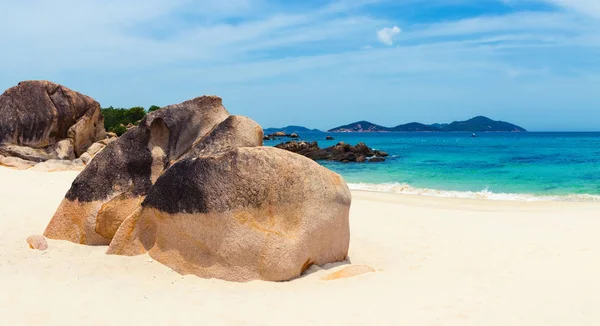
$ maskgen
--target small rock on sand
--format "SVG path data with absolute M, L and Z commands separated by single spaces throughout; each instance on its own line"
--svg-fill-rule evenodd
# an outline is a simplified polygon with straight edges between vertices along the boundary
M 31 249 L 44 250 L 46 250 L 48 247 L 46 239 L 42 236 L 38 235 L 33 235 L 29 237 L 28 237 L 26 241 Z

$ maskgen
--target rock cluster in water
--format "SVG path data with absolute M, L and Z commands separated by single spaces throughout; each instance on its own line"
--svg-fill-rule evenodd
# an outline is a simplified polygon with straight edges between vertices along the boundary
M 367 162 L 383 162 L 388 155 L 386 152 L 371 149 L 363 142 L 359 143 L 355 146 L 342 142 L 330 147 L 321 149 L 316 141 L 311 142 L 301 141 L 289 141 L 275 146 L 275 147 L 305 156 L 316 161 L 321 160 L 337 161 L 345 163 L 354 162 L 362 163 Z
M 275 140 L 283 138 L 287 138 L 298 139 L 299 137 L 300 136 L 296 133 L 294 133 L 288 134 L 282 131 L 281 131 L 266 135 L 263 138 L 263 140 Z
M 44 232 L 45 237 L 90 245 L 109 245 L 108 254 L 133 255 L 147 253 L 154 259 L 181 273 L 234 281 L 264 280 L 279 281 L 295 278 L 312 265 L 321 265 L 346 259 L 349 243 L 349 211 L 351 199 L 350 191 L 341 177 L 307 158 L 274 147 L 262 147 L 263 132 L 260 126 L 248 118 L 229 115 L 218 97 L 204 96 L 152 112 L 134 127 L 100 151 L 75 180 Z

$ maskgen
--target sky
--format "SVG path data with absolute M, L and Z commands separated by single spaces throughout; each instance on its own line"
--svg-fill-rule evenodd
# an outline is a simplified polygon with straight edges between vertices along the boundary
M 206 94 L 219 95 L 230 113 L 249 116 L 266 128 L 293 124 L 325 129 L 360 120 L 391 126 L 414 121 L 430 123 L 464 120 L 479 115 L 515 123 L 533 131 L 600 131 L 600 1 L 596 0 L 259 0 L 52 0 L 0 0 L 0 89 L 8 89 L 23 80 L 38 79 L 51 80 L 93 97 L 104 107 L 165 106 Z

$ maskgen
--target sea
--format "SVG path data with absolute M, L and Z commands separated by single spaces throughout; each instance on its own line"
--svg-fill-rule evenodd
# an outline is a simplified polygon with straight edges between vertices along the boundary
M 301 140 L 317 141 L 321 149 L 342 142 L 354 145 L 360 142 L 366 143 L 369 147 L 387 152 L 390 156 L 382 163 L 344 163 L 323 161 L 318 162 L 343 176 L 351 189 L 445 197 L 536 201 L 540 200 L 579 201 L 600 201 L 600 133 L 553 132 L 499 133 L 473 133 L 435 133 L 429 132 L 417 133 L 326 133 L 309 132 L 300 134 Z M 274 146 L 284 140 L 265 141 L 266 146 Z M 327 135 L 333 136 L 335 140 L 324 140 Z

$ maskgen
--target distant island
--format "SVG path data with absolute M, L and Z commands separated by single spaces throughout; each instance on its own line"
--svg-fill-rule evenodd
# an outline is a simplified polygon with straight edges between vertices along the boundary
M 296 126 L 290 125 L 292 126 L 288 126 L 280 128 L 268 128 L 264 129 L 264 134 L 266 135 L 273 134 L 278 132 L 282 132 L 286 134 L 300 133 L 309 132 L 322 132 L 321 130 L 315 129 L 311 129 L 301 126 Z
M 329 132 L 526 132 L 527 130 L 519 126 L 503 121 L 496 121 L 483 116 L 478 116 L 465 121 L 457 121 L 447 124 L 439 124 L 439 123 L 428 125 L 416 122 L 409 123 L 390 128 L 374 124 L 367 121 L 361 121 L 337 127 L 329 130 Z

